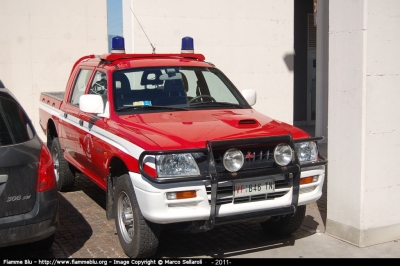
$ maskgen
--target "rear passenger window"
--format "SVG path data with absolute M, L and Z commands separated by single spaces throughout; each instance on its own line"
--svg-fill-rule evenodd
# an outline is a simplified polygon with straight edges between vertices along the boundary
M 76 79 L 73 90 L 72 95 L 69 102 L 74 105 L 79 105 L 79 100 L 80 96 L 84 94 L 85 91 L 90 77 L 92 72 L 92 70 L 86 69 L 81 69 Z
M 34 137 L 34 130 L 29 119 L 23 109 L 14 101 L 8 98 L 0 97 L 0 146 L 16 144 L 28 141 Z

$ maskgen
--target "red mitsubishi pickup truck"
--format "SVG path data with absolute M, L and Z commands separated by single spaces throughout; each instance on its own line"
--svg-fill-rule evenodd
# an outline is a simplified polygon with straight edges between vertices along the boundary
M 73 187 L 76 173 L 83 173 L 106 192 L 106 219 L 114 219 L 120 242 L 127 256 L 134 258 L 153 256 L 157 249 L 161 230 L 185 230 L 193 233 L 207 231 L 220 224 L 249 220 L 258 221 L 267 232 L 280 235 L 291 234 L 300 227 L 305 216 L 306 205 L 321 198 L 327 160 L 319 155 L 317 143 L 322 137 L 316 138 L 297 128 L 269 117 L 252 108 L 256 101 L 256 92 L 250 89 L 239 91 L 227 77 L 201 54 L 194 53 L 192 37 L 182 38 L 182 52 L 178 54 L 125 54 L 123 37 L 114 37 L 112 53 L 99 56 L 91 55 L 83 57 L 76 62 L 72 69 L 65 92 L 43 92 L 40 97 L 40 124 L 47 137 L 47 143 L 54 159 L 58 191 L 67 191 Z

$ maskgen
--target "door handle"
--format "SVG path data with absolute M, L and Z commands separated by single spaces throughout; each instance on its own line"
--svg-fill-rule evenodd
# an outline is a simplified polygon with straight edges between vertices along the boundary
M 83 126 L 84 121 L 83 120 L 79 120 L 79 125 L 82 126 Z

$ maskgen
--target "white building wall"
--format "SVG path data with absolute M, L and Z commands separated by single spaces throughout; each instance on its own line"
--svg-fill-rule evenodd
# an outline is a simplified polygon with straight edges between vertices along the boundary
M 368 5 L 368 20 L 366 81 L 367 85 L 365 139 L 368 144 L 366 151 L 365 187 L 366 199 L 364 207 L 365 217 L 365 227 L 369 228 L 398 225 L 397 231 L 391 232 L 400 239 L 400 209 L 398 203 L 400 199 L 400 174 L 397 168 L 400 161 L 400 92 L 399 88 L 400 80 L 400 55 L 399 51 L 400 43 L 400 1 L 392 0 L 369 0 Z M 375 151 L 382 151 L 383 156 L 379 156 Z
M 329 2 L 330 33 L 329 60 L 329 123 L 328 127 L 329 141 L 328 156 L 329 160 L 328 175 L 329 180 L 328 197 L 327 233 L 359 246 L 367 246 L 398 239 L 400 238 L 400 209 L 398 205 L 400 201 L 400 175 L 397 169 L 400 159 L 400 110 L 399 105 L 400 95 L 398 87 L 400 83 L 400 55 L 397 50 L 400 45 L 400 2 L 396 0 L 351 0 L 335 0 Z
M 107 53 L 107 19 L 106 0 L 0 0 L 0 78 L 8 89 L 10 89 L 19 100 L 28 113 L 41 138 L 45 140 L 39 125 L 39 110 L 38 106 L 40 93 L 46 91 L 64 91 L 72 67 L 76 60 L 84 55 Z
M 214 64 L 227 75 L 239 90 L 250 89 L 256 89 L 258 96 L 257 104 L 253 108 L 276 119 L 293 124 L 293 72 L 289 69 L 294 67 L 291 59 L 288 67 L 284 60 L 286 56 L 290 59 L 293 53 L 294 33 L 293 35 L 294 5 L 293 0 L 254 0 L 250 1 L 234 0 L 225 0 L 215 1 L 211 0 L 197 1 L 173 0 L 166 1 L 160 0 L 123 0 L 124 28 L 124 37 L 126 38 L 127 52 L 144 53 L 152 53 L 152 48 L 132 12 L 133 11 L 152 43 L 156 48 L 156 53 L 180 53 L 181 45 L 181 39 L 186 36 L 194 37 L 195 52 L 204 54 L 207 61 Z

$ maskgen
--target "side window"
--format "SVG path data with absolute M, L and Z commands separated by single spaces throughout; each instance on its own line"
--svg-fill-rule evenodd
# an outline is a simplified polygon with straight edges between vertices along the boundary
M 96 72 L 89 90 L 88 94 L 96 94 L 101 96 L 105 107 L 107 102 L 107 77 L 106 73 L 100 71 L 96 71 Z
M 187 92 L 187 96 L 192 97 L 193 97 L 197 96 L 196 91 L 197 87 L 197 83 L 198 79 L 194 71 L 190 70 L 180 70 L 181 73 L 186 76 L 187 82 L 187 87 L 188 85 Z
M 140 83 L 143 72 L 144 71 L 134 71 L 136 72 L 125 73 L 121 75 L 125 75 L 128 78 L 130 86 L 130 90 L 141 90 L 145 88 L 141 83 Z M 118 85 L 117 88 L 119 87 Z
M 6 98 L 0 97 L 0 146 L 22 143 L 28 141 L 34 137 L 34 130 L 29 119 L 23 109 L 14 101 Z
M 218 102 L 227 102 L 231 103 L 238 104 L 237 100 L 229 89 L 217 75 L 211 72 L 203 72 L 204 77 L 206 81 L 208 87 L 210 91 L 211 96 Z
M 79 100 L 80 96 L 84 94 L 85 90 L 91 74 L 92 72 L 92 70 L 85 69 L 81 69 L 77 76 L 73 90 L 72 95 L 69 102 L 70 103 L 74 105 L 79 105 Z
M 90 89 L 88 93 L 91 94 L 95 94 L 102 95 L 102 96 L 107 94 L 107 77 L 106 73 L 100 71 L 96 71 L 95 75 L 92 82 Z

